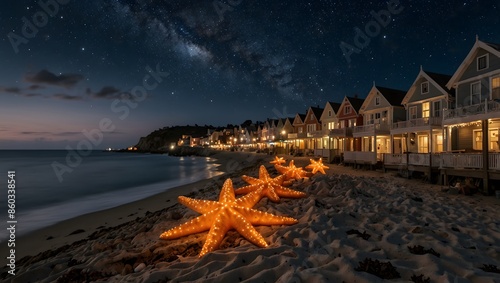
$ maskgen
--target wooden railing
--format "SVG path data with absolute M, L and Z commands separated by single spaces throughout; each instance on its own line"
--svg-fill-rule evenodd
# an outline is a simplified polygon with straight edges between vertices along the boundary
M 441 156 L 441 168 L 457 168 L 462 169 L 466 168 L 473 169 L 479 169 L 483 168 L 483 159 L 481 153 L 462 153 L 458 154 L 452 153 L 443 153 L 439 156 Z
M 347 162 L 354 162 L 363 163 L 376 164 L 377 162 L 377 156 L 375 152 L 371 152 L 353 151 L 348 151 L 344 152 L 344 161 Z
M 362 132 L 374 132 L 375 130 L 384 131 L 389 131 L 390 129 L 390 125 L 386 123 L 380 123 L 378 124 L 371 124 L 359 126 L 356 126 L 353 131 L 353 132 L 357 133 Z
M 304 138 L 306 137 L 306 133 L 289 133 L 288 135 L 288 139 Z
M 405 164 L 407 163 L 406 156 L 405 154 L 394 154 L 386 153 L 383 158 L 384 162 L 384 164 L 389 165 L 396 165 Z
M 442 126 L 442 117 L 425 117 L 427 118 L 422 118 L 414 119 L 406 121 L 402 121 L 395 123 L 393 123 L 392 129 L 399 129 L 416 127 L 427 126 Z
M 352 128 L 341 128 L 339 129 L 333 129 L 330 131 L 330 135 L 333 136 L 340 136 L 344 137 L 352 135 Z
M 500 153 L 489 153 L 489 169 L 494 170 L 500 170 Z
M 481 114 L 485 114 L 489 112 L 500 112 L 500 103 L 493 100 L 489 101 L 485 100 L 485 102 L 478 104 L 461 107 L 454 109 L 450 109 L 444 110 L 444 119 L 450 119 L 475 115 Z

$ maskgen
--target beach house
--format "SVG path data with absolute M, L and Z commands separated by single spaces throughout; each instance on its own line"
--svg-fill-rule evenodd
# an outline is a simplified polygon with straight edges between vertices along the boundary
M 400 148 L 399 141 L 392 139 L 391 132 L 391 127 L 393 122 L 405 119 L 406 113 L 404 108 L 401 103 L 406 93 L 405 91 L 378 86 L 374 83 L 360 108 L 359 112 L 363 119 L 363 125 L 356 125 L 353 130 L 353 137 L 361 140 L 361 147 L 357 150 L 345 153 L 345 159 L 356 164 L 365 164 L 374 165 L 383 161 L 384 154 L 393 152 L 393 148 Z
M 330 131 L 339 128 L 339 120 L 337 114 L 340 108 L 341 104 L 336 102 L 327 102 L 325 106 L 322 114 L 320 118 L 320 121 L 322 125 L 322 133 L 323 139 L 322 144 L 322 148 L 315 151 L 315 155 L 320 156 L 324 159 L 325 162 L 333 162 L 336 157 L 338 159 L 334 162 L 340 162 L 340 156 L 339 143 L 338 138 L 330 137 Z
M 346 152 L 361 151 L 361 145 L 360 138 L 353 138 L 353 130 L 355 126 L 363 125 L 363 116 L 359 112 L 364 100 L 357 97 L 358 96 L 352 97 L 345 96 L 339 108 L 337 115 L 339 123 L 339 128 L 330 131 L 330 137 L 338 139 L 340 153 L 345 163 L 345 155 Z M 356 157 L 352 154 L 348 154 L 348 162 L 355 161 L 350 159 Z
M 290 142 L 291 153 L 295 154 L 298 153 L 302 153 L 304 152 L 305 146 L 304 140 L 306 137 L 305 124 L 305 120 L 306 114 L 303 114 L 297 113 L 294 118 L 292 124 L 294 129 L 293 133 L 289 133 L 288 136 L 289 144 Z
M 500 180 L 500 154 L 499 150 L 500 116 L 500 44 L 481 41 L 477 37 L 475 43 L 461 64 L 447 83 L 447 87 L 455 90 L 456 98 L 449 108 L 444 110 L 443 116 L 444 138 L 444 148 L 446 152 L 441 155 L 441 173 L 446 183 L 450 176 L 467 176 L 482 179 L 484 191 L 490 189 L 489 180 Z
M 454 97 L 454 90 L 448 89 L 446 85 L 452 76 L 449 75 L 426 71 L 421 66 L 419 72 L 403 99 L 402 104 L 406 110 L 406 117 L 400 121 L 396 121 L 392 124 L 391 135 L 393 139 L 394 149 L 391 154 L 384 155 L 384 164 L 385 168 L 392 168 L 396 167 L 401 170 L 406 170 L 424 172 L 430 176 L 438 170 L 440 163 L 440 153 L 444 151 L 444 142 L 442 122 L 443 120 L 443 108 L 448 108 Z
M 318 106 L 316 107 L 309 107 L 304 122 L 306 131 L 305 146 L 308 155 L 314 155 L 314 149 L 323 149 L 322 141 L 323 135 L 322 130 L 322 125 L 320 119 L 324 109 Z

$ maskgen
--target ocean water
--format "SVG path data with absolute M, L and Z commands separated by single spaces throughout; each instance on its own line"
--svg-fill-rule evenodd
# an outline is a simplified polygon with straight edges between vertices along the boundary
M 83 157 L 81 163 L 70 171 L 62 174 L 62 181 L 58 178 L 53 166 L 55 162 L 66 165 L 67 151 L 44 150 L 0 150 L 0 206 L 1 210 L 0 219 L 5 226 L 8 219 L 7 206 L 7 171 L 15 170 L 16 185 L 16 219 L 18 223 L 16 227 L 16 234 L 21 235 L 52 224 L 81 215 L 121 205 L 151 196 L 174 187 L 213 177 L 222 173 L 215 170 L 217 165 L 210 158 L 196 157 L 171 157 L 166 155 L 104 152 L 100 151 L 93 151 L 89 156 Z M 4 241 L 7 233 L 0 233 L 0 241 Z

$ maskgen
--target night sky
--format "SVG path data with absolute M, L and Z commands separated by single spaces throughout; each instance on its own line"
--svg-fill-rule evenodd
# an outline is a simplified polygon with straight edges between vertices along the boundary
M 86 138 L 83 132 L 98 129 L 103 122 L 114 131 L 105 132 L 96 148 L 120 148 L 136 144 L 139 138 L 158 128 L 175 125 L 211 124 L 218 126 L 294 115 L 316 105 L 323 107 L 327 100 L 340 102 L 345 95 L 366 96 L 374 81 L 379 85 L 407 90 L 418 74 L 420 65 L 429 71 L 453 74 L 474 43 L 477 34 L 483 41 L 500 42 L 500 0 L 470 1 L 416 1 L 372 1 L 252 1 L 248 0 L 206 1 L 137 1 L 129 0 L 99 1 L 41 0 L 43 7 L 36 1 L 5 1 L 0 12 L 0 149 L 64 149 L 67 145 L 74 148 L 79 141 Z

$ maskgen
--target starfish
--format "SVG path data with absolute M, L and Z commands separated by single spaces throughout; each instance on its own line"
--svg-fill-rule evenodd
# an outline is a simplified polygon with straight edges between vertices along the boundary
M 296 180 L 307 177 L 309 176 L 309 172 L 306 171 L 301 168 L 303 167 L 296 167 L 294 164 L 294 160 L 290 160 L 289 166 L 275 165 L 276 170 L 280 173 L 285 175 L 287 180 L 295 179 Z
M 326 174 L 325 171 L 325 169 L 329 169 L 329 167 L 324 165 L 322 162 L 322 161 L 321 157 L 318 161 L 313 160 L 315 159 L 310 159 L 310 164 L 305 167 L 305 168 L 310 169 L 312 169 L 312 174 L 316 174 L 318 171 L 322 173 L 322 174 Z
M 286 163 L 285 159 L 282 157 L 275 156 L 275 159 L 272 161 L 270 161 L 271 164 L 280 165 Z
M 165 232 L 160 235 L 160 239 L 173 239 L 192 234 L 203 232 L 209 230 L 206 240 L 199 255 L 200 258 L 207 253 L 217 249 L 224 237 L 227 231 L 233 228 L 248 240 L 256 245 L 260 247 L 267 247 L 268 245 L 262 236 L 255 229 L 252 225 L 289 225 L 299 222 L 294 218 L 278 216 L 268 213 L 256 210 L 251 208 L 260 200 L 260 191 L 253 192 L 241 198 L 236 199 L 231 179 L 227 179 L 223 186 L 219 197 L 219 201 L 199 200 L 181 196 L 178 198 L 179 202 L 196 211 L 202 214 L 202 215 Z
M 282 185 L 285 176 L 283 175 L 273 178 L 271 178 L 265 166 L 261 165 L 259 169 L 259 179 L 255 178 L 244 175 L 242 177 L 243 180 L 250 184 L 250 185 L 243 187 L 239 189 L 235 190 L 235 194 L 247 194 L 259 190 L 261 197 L 267 196 L 272 202 L 280 202 L 280 197 L 295 198 L 301 198 L 307 195 L 303 192 L 298 191 L 283 187 Z

